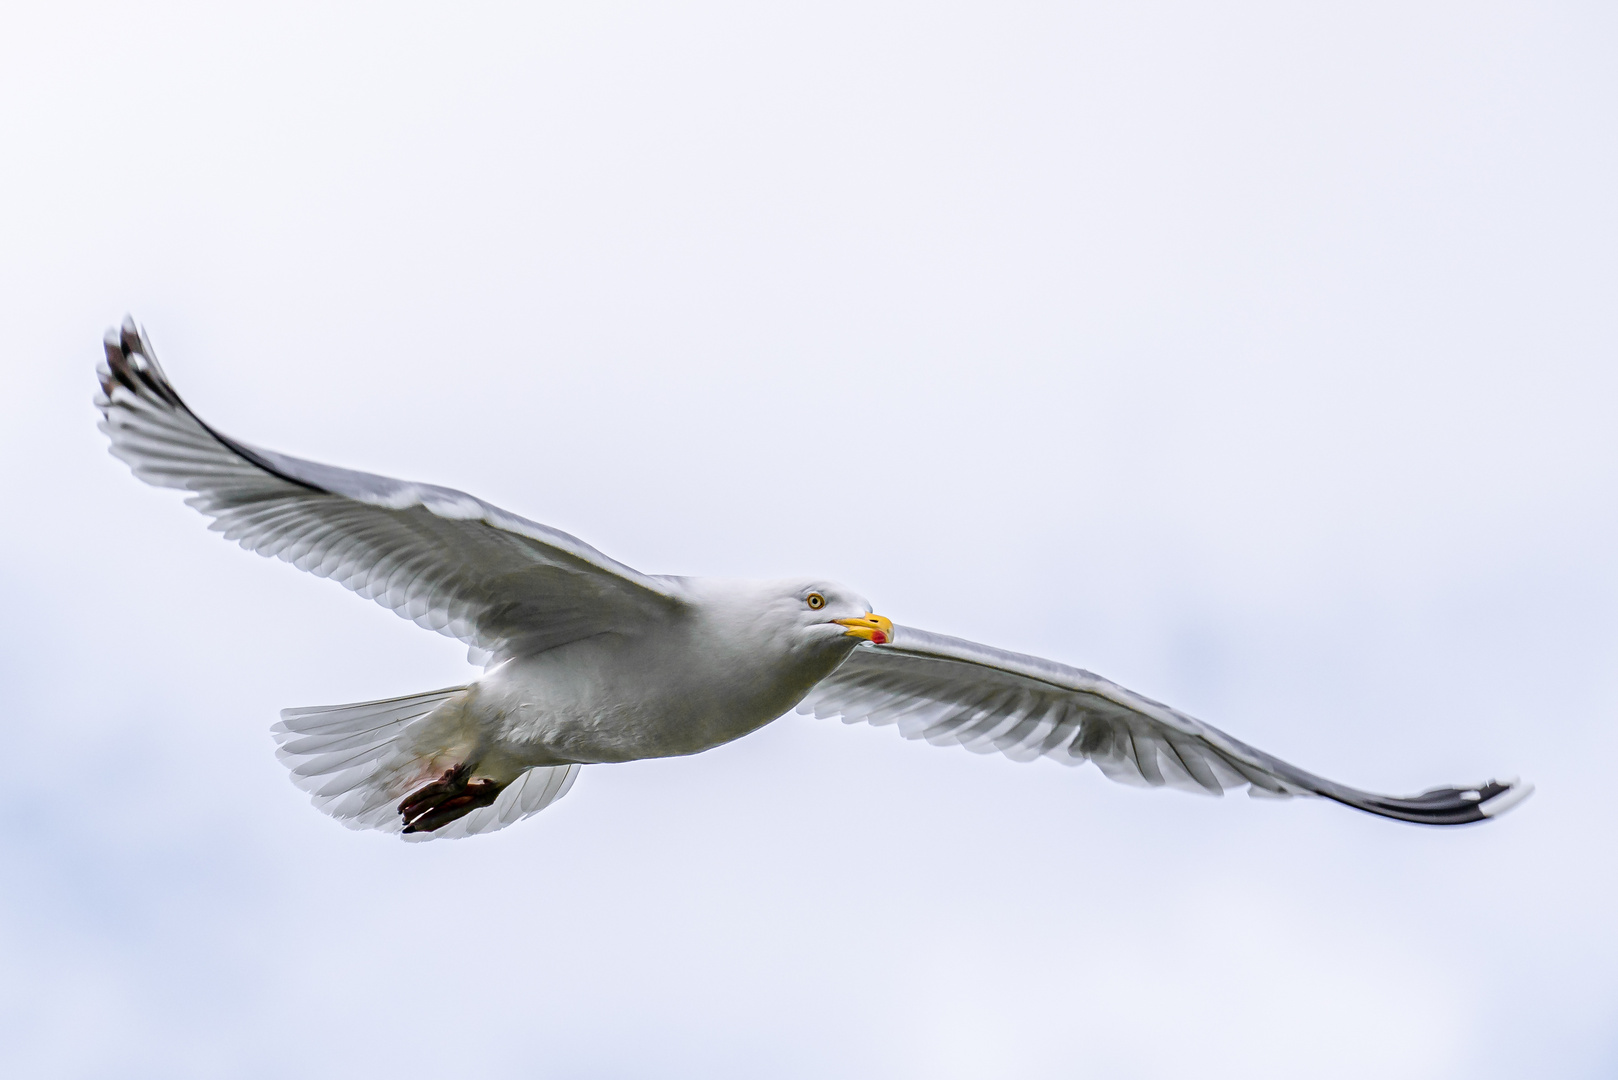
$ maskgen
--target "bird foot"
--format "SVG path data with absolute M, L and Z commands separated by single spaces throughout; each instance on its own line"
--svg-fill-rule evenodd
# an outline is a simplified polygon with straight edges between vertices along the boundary
M 444 772 L 441 777 L 418 788 L 405 797 L 397 808 L 404 821 L 403 833 L 433 832 L 480 807 L 491 805 L 506 785 L 490 779 L 470 777 L 470 767 L 463 762 Z

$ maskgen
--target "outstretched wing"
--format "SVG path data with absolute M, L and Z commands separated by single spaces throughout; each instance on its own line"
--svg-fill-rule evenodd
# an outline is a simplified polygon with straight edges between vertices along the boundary
M 467 642 L 474 662 L 489 662 L 540 651 L 609 630 L 626 633 L 666 617 L 683 604 L 675 579 L 650 577 L 617 562 L 570 535 L 517 516 L 460 491 L 327 466 L 254 447 L 213 430 L 186 406 L 164 374 L 146 337 L 127 317 L 121 329 L 107 332 L 105 363 L 98 368 L 101 390 L 95 399 L 112 452 L 146 483 L 193 492 L 187 502 L 213 520 L 210 527 L 247 549 L 338 582 L 421 626 Z
M 894 724 L 903 736 L 940 745 L 960 745 L 979 753 L 999 752 L 1021 762 L 1045 756 L 1073 766 L 1091 760 L 1111 779 L 1143 786 L 1168 786 L 1220 795 L 1225 789 L 1247 786 L 1250 794 L 1276 797 L 1321 796 L 1373 814 L 1417 823 L 1447 825 L 1474 822 L 1499 814 L 1527 796 L 1533 788 L 1515 781 L 1494 781 L 1471 788 L 1440 787 L 1406 799 L 1376 795 L 1323 779 L 1249 746 L 1200 721 L 1084 670 L 907 627 L 896 627 L 892 644 L 859 647 L 807 696 L 797 711 L 821 717 L 840 716 L 848 723 Z

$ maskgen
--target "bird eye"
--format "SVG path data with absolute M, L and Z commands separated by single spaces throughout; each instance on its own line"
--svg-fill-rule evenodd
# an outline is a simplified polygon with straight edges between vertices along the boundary
M 816 592 L 811 592 L 806 598 L 806 603 L 811 609 L 818 610 L 824 607 L 826 603 L 825 598 L 820 594 Z

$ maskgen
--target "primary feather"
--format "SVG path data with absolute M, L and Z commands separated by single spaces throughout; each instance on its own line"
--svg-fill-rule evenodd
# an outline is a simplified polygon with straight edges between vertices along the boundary
M 1082 669 L 898 625 L 892 645 L 859 649 L 805 698 L 798 711 L 822 717 L 840 716 L 848 723 L 895 724 L 904 737 L 1028 760 L 1043 756 L 1071 765 L 1093 762 L 1112 780 L 1145 786 L 1168 786 L 1215 795 L 1244 786 L 1256 797 L 1321 796 L 1377 815 L 1424 824 L 1465 824 L 1496 815 L 1527 796 L 1532 787 L 1515 782 L 1436 788 L 1408 799 L 1372 794 L 1319 777 L 1248 745 L 1209 725 Z
M 622 620 L 669 609 L 681 603 L 666 581 L 640 574 L 566 533 L 534 523 L 460 491 L 323 465 L 251 446 L 217 432 L 198 418 L 174 391 L 143 334 L 128 319 L 119 331 L 108 331 L 97 402 L 112 452 L 147 483 L 190 491 L 187 503 L 212 519 L 211 527 L 249 551 L 275 557 L 341 585 L 424 627 L 463 640 L 487 663 L 559 645 L 606 630 Z

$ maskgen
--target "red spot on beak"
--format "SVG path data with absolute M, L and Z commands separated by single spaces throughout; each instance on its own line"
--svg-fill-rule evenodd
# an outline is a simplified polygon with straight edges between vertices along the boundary
M 887 635 L 881 631 L 879 630 L 873 632 L 871 639 L 874 644 L 885 644 L 888 640 Z

